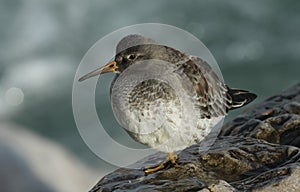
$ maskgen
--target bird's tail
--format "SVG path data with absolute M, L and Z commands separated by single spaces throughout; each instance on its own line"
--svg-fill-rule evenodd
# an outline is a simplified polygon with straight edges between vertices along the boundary
M 227 90 L 228 106 L 228 110 L 232 110 L 238 108 L 239 108 L 246 105 L 254 100 L 257 96 L 257 95 L 248 91 L 244 90 L 236 89 L 232 89 L 228 87 L 227 86 L 228 92 Z

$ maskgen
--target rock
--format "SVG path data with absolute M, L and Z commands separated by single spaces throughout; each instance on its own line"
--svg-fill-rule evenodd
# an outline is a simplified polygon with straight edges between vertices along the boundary
M 81 163 L 77 158 L 61 146 L 48 139 L 44 138 L 16 125 L 0 123 L 0 192 L 20 192 L 24 191 L 33 192 L 77 192 L 86 191 L 96 178 L 95 172 Z
M 225 181 L 221 180 L 216 184 L 213 184 L 207 188 L 205 189 L 200 190 L 200 192 L 206 192 L 204 191 L 211 192 L 232 192 L 236 191 L 232 186 Z
M 220 135 L 224 136 L 228 136 L 251 137 L 264 140 L 269 142 L 274 143 L 285 145 L 291 145 L 295 146 L 300 147 L 300 83 L 291 88 L 276 95 L 270 98 L 265 101 L 254 106 L 249 109 L 244 113 L 238 116 L 233 120 L 225 125 L 222 129 Z
M 255 192 L 275 191 L 280 192 L 299 192 L 300 186 L 299 177 L 300 179 L 300 168 L 298 164 L 298 167 L 292 170 L 290 174 L 290 176 L 278 181 L 278 182 L 270 184 L 269 186 L 266 186 L 263 188 L 255 190 Z
M 103 177 L 89 192 L 122 191 L 127 191 L 131 192 L 138 191 L 199 191 L 204 192 L 208 191 L 212 192 L 223 191 L 270 191 L 274 190 L 281 191 L 300 191 L 300 176 L 299 178 L 300 163 L 300 83 L 270 98 L 265 101 L 250 108 L 225 125 L 222 129 L 217 139 L 211 147 L 207 151 L 200 150 L 201 143 L 188 147 L 179 153 L 179 167 L 171 167 L 153 174 L 145 175 L 142 170 L 121 168 Z M 158 153 L 139 161 L 146 165 L 151 164 L 155 164 L 163 160 L 163 153 Z

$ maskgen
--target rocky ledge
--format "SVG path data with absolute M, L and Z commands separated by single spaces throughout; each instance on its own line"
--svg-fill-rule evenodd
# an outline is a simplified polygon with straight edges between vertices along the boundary
M 275 191 L 281 192 L 286 191 L 290 192 L 295 191 L 300 191 L 300 83 L 246 110 L 245 112 L 223 126 L 218 138 L 210 148 L 204 152 L 200 152 L 199 148 L 201 144 L 197 144 L 187 148 L 179 153 L 179 166 L 175 168 L 171 167 L 165 170 L 147 176 L 140 170 L 121 168 L 103 177 L 89 192 L 125 191 L 133 192 L 140 191 L 146 192 L 158 191 L 171 192 L 188 191 L 213 192 L 250 191 Z M 157 153 L 141 161 L 144 165 L 154 164 L 162 160 L 162 153 Z

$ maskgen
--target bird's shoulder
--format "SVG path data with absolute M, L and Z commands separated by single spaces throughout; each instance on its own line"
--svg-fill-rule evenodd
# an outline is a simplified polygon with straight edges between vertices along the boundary
M 198 57 L 194 56 L 187 56 L 189 58 L 182 62 L 177 64 L 178 68 L 177 67 L 177 72 L 181 75 L 185 75 L 191 81 L 197 96 L 198 106 L 202 113 L 202 118 L 209 118 L 214 117 L 223 116 L 227 114 L 227 95 L 226 97 L 227 88 L 224 83 L 213 70 L 211 66 L 204 60 Z

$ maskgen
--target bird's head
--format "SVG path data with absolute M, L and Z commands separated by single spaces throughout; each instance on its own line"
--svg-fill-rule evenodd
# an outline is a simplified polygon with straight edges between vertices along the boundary
M 121 73 L 127 68 L 136 62 L 153 59 L 161 60 L 172 63 L 175 63 L 185 58 L 185 54 L 184 54 L 179 51 L 167 46 L 161 45 L 152 39 L 144 37 L 144 36 L 136 34 L 131 34 L 121 39 L 116 48 L 117 53 L 113 61 L 109 62 L 105 66 L 95 70 L 85 75 L 78 80 L 83 81 L 91 77 L 102 74 L 107 73 Z
M 121 73 L 128 67 L 133 64 L 137 62 L 146 60 L 153 59 L 167 60 L 168 59 L 163 57 L 167 55 L 163 53 L 167 51 L 167 47 L 165 46 L 154 44 L 146 44 L 142 45 L 139 45 L 131 47 L 120 52 L 115 56 L 114 60 L 108 63 L 103 67 L 97 69 L 85 75 L 79 79 L 79 81 L 83 81 L 91 77 L 102 74 L 107 73 Z

